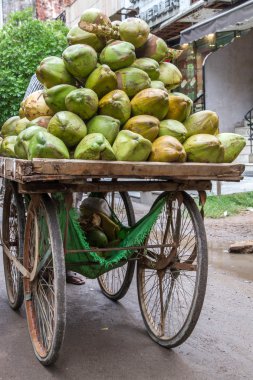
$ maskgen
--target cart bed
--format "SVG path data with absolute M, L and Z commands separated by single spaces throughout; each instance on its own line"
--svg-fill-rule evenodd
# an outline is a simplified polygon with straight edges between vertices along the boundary
M 199 190 L 210 189 L 210 180 L 221 181 L 241 181 L 244 169 L 244 165 L 240 164 L 217 164 L 195 163 L 166 163 L 144 162 L 95 161 L 77 160 L 61 160 L 43 159 L 25 160 L 0 157 L 0 176 L 14 181 L 18 182 L 21 191 L 40 192 L 64 191 L 65 188 L 69 190 L 82 191 L 81 187 L 85 185 L 87 191 L 112 191 L 114 186 L 118 191 L 139 190 L 147 191 L 154 190 L 178 190 L 194 189 Z M 111 185 L 108 181 L 108 178 L 112 179 Z M 97 181 L 100 179 L 107 179 L 107 181 Z M 121 178 L 121 182 L 116 180 Z M 129 179 L 135 179 L 133 182 Z

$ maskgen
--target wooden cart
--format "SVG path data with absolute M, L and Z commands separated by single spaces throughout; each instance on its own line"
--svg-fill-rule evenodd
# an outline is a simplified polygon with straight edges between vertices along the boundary
M 109 204 L 122 223 L 130 226 L 135 224 L 135 215 L 128 191 L 161 191 L 160 199 L 166 196 L 166 202 L 143 245 L 127 247 L 134 253 L 127 262 L 123 260 L 120 266 L 101 275 L 98 279 L 102 292 L 111 299 L 116 301 L 126 294 L 132 279 L 136 261 L 137 263 L 137 284 L 139 303 L 144 322 L 151 338 L 162 346 L 170 348 L 177 346 L 186 340 L 193 330 L 200 314 L 205 294 L 207 274 L 207 245 L 203 218 L 196 203 L 186 191 L 195 190 L 199 192 L 202 207 L 205 200 L 205 191 L 211 189 L 211 180 L 220 181 L 240 181 L 245 166 L 234 164 L 183 164 L 85 161 L 73 160 L 55 160 L 35 159 L 31 161 L 6 158 L 0 158 L 0 176 L 5 179 L 4 194 L 2 237 L 5 279 L 9 304 L 15 311 L 25 302 L 29 332 L 35 353 L 42 364 L 47 365 L 52 364 L 56 359 L 63 340 L 66 317 L 66 295 L 65 260 L 63 255 L 67 253 L 65 239 L 60 230 L 55 204 L 52 194 L 56 192 L 66 193 L 66 200 L 69 194 L 96 192 L 103 193 Z M 38 219 L 43 217 L 43 228 L 39 228 Z M 92 247 L 98 252 L 107 250 Z

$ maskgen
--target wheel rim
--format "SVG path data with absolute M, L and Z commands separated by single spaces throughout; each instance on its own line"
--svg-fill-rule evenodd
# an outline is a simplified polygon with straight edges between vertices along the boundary
M 124 284 L 127 274 L 129 263 L 128 263 L 120 267 L 105 273 L 99 277 L 100 286 L 103 288 L 108 295 L 115 295 L 120 292 L 121 289 Z M 107 194 L 106 199 L 110 207 L 119 220 L 121 224 L 125 225 L 129 225 L 129 220 L 126 209 L 122 196 L 118 193 L 113 192 Z
M 55 328 L 55 314 L 56 294 L 54 277 L 55 277 L 50 237 L 46 217 L 45 210 L 40 206 L 36 212 L 34 207 L 28 214 L 26 228 L 26 242 L 24 263 L 29 272 L 33 271 L 36 260 L 36 250 L 38 254 L 39 261 L 45 259 L 46 255 L 49 256 L 41 269 L 32 283 L 29 279 L 24 279 L 25 289 L 25 295 L 27 314 L 28 324 L 31 337 L 34 348 L 41 358 L 45 358 L 51 350 Z
M 12 193 L 10 203 L 9 216 L 5 223 L 8 223 L 7 230 L 8 236 L 4 238 L 7 248 L 9 248 L 11 255 L 18 259 L 19 247 L 18 240 L 18 228 L 17 209 L 15 199 Z M 9 298 L 12 303 L 14 303 L 18 293 L 19 289 L 19 284 L 20 274 L 18 270 L 9 258 L 5 257 L 7 269 L 7 277 Z
M 138 289 L 139 299 L 144 320 L 153 335 L 161 341 L 166 341 L 171 340 L 181 332 L 188 321 L 191 313 L 199 280 L 199 253 L 198 240 L 196 234 L 196 227 L 193 222 L 191 213 L 183 202 L 182 194 L 172 201 L 170 199 L 165 206 L 150 234 L 146 242 L 147 245 L 164 244 L 170 244 L 170 247 L 156 248 L 151 251 L 146 252 L 146 259 L 138 265 Z

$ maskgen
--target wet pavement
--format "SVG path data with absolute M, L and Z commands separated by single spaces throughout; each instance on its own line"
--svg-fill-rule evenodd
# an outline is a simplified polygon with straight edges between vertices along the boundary
M 66 335 L 60 357 L 55 366 L 48 368 L 42 367 L 34 357 L 27 328 L 24 308 L 18 313 L 12 312 L 7 303 L 3 276 L 2 261 L 0 257 L 0 380 L 26 380 L 69 379 L 73 380 L 86 379 L 132 380 L 153 379 L 165 380 L 174 379 L 182 380 L 245 379 L 252 380 L 253 362 L 253 255 L 231 255 L 227 253 L 229 242 L 210 239 L 209 262 L 209 274 L 206 298 L 200 318 L 194 331 L 188 340 L 182 345 L 172 350 L 168 350 L 159 346 L 150 339 L 146 332 L 139 309 L 136 290 L 136 281 L 134 280 L 127 295 L 119 303 L 114 303 L 103 296 L 95 280 L 88 280 L 84 286 L 67 285 L 67 305 L 68 309 Z M 141 216 L 146 207 L 135 206 L 135 210 Z
M 41 366 L 34 357 L 28 334 L 24 309 L 17 313 L 13 312 L 7 304 L 1 264 L 0 275 L 0 380 L 19 379 L 34 379 L 38 380 L 59 379 L 178 379 L 194 380 L 199 379 L 252 379 L 253 365 L 252 357 L 253 351 L 253 274 L 233 270 L 235 260 L 226 265 L 228 254 L 223 253 L 224 256 L 217 261 L 218 250 L 211 254 L 207 294 L 202 313 L 193 334 L 182 346 L 172 350 L 161 348 L 147 336 L 138 307 L 135 280 L 124 300 L 114 303 L 106 299 L 100 292 L 96 281 L 88 280 L 85 286 L 79 287 L 68 284 L 68 314 L 65 340 L 60 357 L 55 366 L 49 369 Z

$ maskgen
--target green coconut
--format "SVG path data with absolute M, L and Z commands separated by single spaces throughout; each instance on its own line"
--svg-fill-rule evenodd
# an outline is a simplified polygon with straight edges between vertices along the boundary
M 118 87 L 121 91 L 122 90 L 131 98 L 136 95 L 136 94 L 142 90 L 150 87 L 151 83 L 151 81 L 148 75 L 145 71 L 136 68 L 130 67 L 127 68 L 116 71 L 116 72 Z
M 187 133 L 187 130 L 184 125 L 180 122 L 176 120 L 168 119 L 167 119 L 160 122 L 159 136 L 163 136 L 166 135 L 174 137 L 181 143 L 183 143 L 185 141 Z
M 108 142 L 112 145 L 116 137 L 119 132 L 120 126 L 120 121 L 112 117 L 104 115 L 97 115 L 99 116 L 94 116 L 87 124 L 87 130 L 88 134 L 95 133 L 101 133 L 108 141 Z
M 100 55 L 100 63 L 108 65 L 112 70 L 117 70 L 126 67 L 130 66 L 134 61 L 136 57 L 135 54 L 135 50 L 134 45 L 128 42 L 120 41 L 117 40 L 112 42 L 105 47 L 102 51 Z
M 190 115 L 192 111 L 193 103 L 191 99 L 187 96 L 181 93 L 175 92 L 173 93 L 169 93 L 169 107 L 168 112 L 166 116 L 167 119 L 172 119 L 177 120 L 181 122 L 184 122 Z
M 186 153 L 184 148 L 180 142 L 174 137 L 172 136 L 165 135 L 159 137 L 154 141 L 152 145 L 152 149 L 151 153 L 149 157 L 149 161 L 156 162 L 185 162 L 186 160 Z
M 133 116 L 140 115 L 150 115 L 155 117 L 161 120 L 165 117 L 168 111 L 168 104 L 169 106 L 168 97 L 168 93 L 159 89 L 149 88 L 141 91 L 137 94 L 134 97 L 131 101 L 132 110 Z
M 123 128 L 125 130 L 129 130 L 135 133 L 139 134 L 145 138 L 153 142 L 158 135 L 159 131 L 159 127 L 160 121 L 156 118 L 152 116 L 148 115 L 139 115 L 131 118 L 127 121 Z
M 101 98 L 109 92 L 117 88 L 117 78 L 115 73 L 106 65 L 101 65 L 95 69 L 89 76 L 85 84 L 85 87 L 90 89 L 94 91 L 97 95 L 99 99 Z
M 145 44 L 138 49 L 136 49 L 136 54 L 138 58 L 144 57 L 149 58 L 151 58 L 159 62 L 163 61 L 168 55 L 169 52 L 168 47 L 166 43 L 162 38 L 158 37 L 153 34 L 149 34 L 148 39 Z
M 14 149 L 16 156 L 21 159 L 28 159 L 28 148 L 30 141 L 32 138 L 36 133 L 45 131 L 45 128 L 38 126 L 34 125 L 34 126 L 29 127 L 21 132 L 17 137 Z
M 30 121 L 38 118 L 42 116 L 52 116 L 54 113 L 47 105 L 44 99 L 43 92 L 43 90 L 39 90 L 32 93 L 22 102 L 22 107 L 25 117 Z
M 131 43 L 137 48 L 141 47 L 147 40 L 149 35 L 150 29 L 147 23 L 143 20 L 139 18 L 127 18 L 121 22 L 119 26 L 119 31 L 121 40 L 126 41 Z
M 96 68 L 97 62 L 97 54 L 95 50 L 91 46 L 82 44 L 78 44 L 69 46 L 65 49 L 62 55 L 65 65 L 68 71 L 78 80 L 83 83 L 89 74 Z
M 20 103 L 20 107 L 19 110 L 18 115 L 20 118 L 24 118 L 25 116 L 23 108 L 24 100 Z
M 125 92 L 120 90 L 114 90 L 105 95 L 99 102 L 99 114 L 114 117 L 114 118 L 119 120 L 122 126 L 130 117 L 131 113 L 131 104 L 129 99 Z
M 159 70 L 159 66 L 158 62 L 153 59 L 149 58 L 139 58 L 138 60 L 137 58 L 131 66 L 142 70 L 146 72 L 149 76 L 151 80 L 155 80 L 159 78 L 160 73 Z
M 62 84 L 68 84 L 73 85 L 75 84 L 75 80 L 72 76 L 67 70 L 65 66 L 64 62 L 60 57 L 51 56 L 42 60 L 36 71 L 36 75 L 38 79 L 46 88 L 50 88 L 57 85 Z
M 151 88 L 153 88 L 160 89 L 167 92 L 167 88 L 166 90 L 164 83 L 160 81 L 156 80 L 155 81 L 151 81 L 150 89 Z
M 17 135 L 17 129 L 16 131 L 17 123 L 17 122 L 21 120 L 19 116 L 14 116 L 4 121 L 6 122 L 2 125 L 1 132 L 1 136 L 4 137 Z
M 23 118 L 17 121 L 15 131 L 16 131 L 16 135 L 19 135 L 19 133 L 26 129 L 28 126 L 30 122 L 26 117 Z
M 163 82 L 164 83 L 166 88 L 169 90 L 173 89 L 179 86 L 182 81 L 182 75 L 178 68 L 173 64 L 168 62 L 163 62 L 161 63 L 160 64 L 160 73 L 159 80 Z
M 107 16 L 102 12 L 98 9 L 94 8 L 89 8 L 83 12 L 80 19 L 79 25 L 80 29 L 81 27 L 82 22 L 100 25 L 103 26 L 111 26 L 111 22 L 108 16 Z
M 83 44 L 91 46 L 92 48 L 98 52 L 102 52 L 101 51 L 104 47 L 106 43 L 106 42 L 105 38 L 96 36 L 96 34 L 87 32 L 81 29 L 78 26 L 72 27 L 67 35 L 68 44 L 70 45 L 79 44 Z
M 85 124 L 81 118 L 77 115 L 71 112 L 67 111 L 60 111 L 53 116 L 49 123 L 48 128 L 48 132 L 60 139 L 66 144 L 66 146 L 71 148 L 76 146 L 87 134 L 87 129 Z
M 218 138 L 212 135 L 208 134 L 197 134 L 190 137 L 186 140 L 184 144 L 184 148 L 187 154 L 187 160 L 191 162 L 210 163 L 222 163 L 224 160 L 224 148 Z
M 100 133 L 91 133 L 81 140 L 81 141 L 76 148 L 74 155 L 74 159 L 94 160 L 98 160 L 113 161 L 117 159 L 114 154 L 111 146 L 105 137 Z
M 94 228 L 86 232 L 87 241 L 91 247 L 106 248 L 108 245 L 108 239 L 105 233 L 98 228 Z
M 69 93 L 66 97 L 65 102 L 67 110 L 72 112 L 78 115 L 83 119 L 85 120 L 90 118 L 96 114 L 98 107 L 98 99 L 97 95 L 93 90 L 84 88 L 80 88 Z
M 69 153 L 67 148 L 63 141 L 57 137 L 45 131 L 40 131 L 32 137 L 28 146 L 28 159 L 39 158 L 64 159 L 69 159 Z
M 216 136 L 224 148 L 224 158 L 223 162 L 226 163 L 232 163 L 239 155 L 243 149 L 246 145 L 246 140 L 243 136 L 233 133 L 221 133 L 217 135 Z
M 123 22 L 119 20 L 115 20 L 111 22 L 112 27 L 114 30 L 118 30 L 120 25 L 120 24 Z
M 146 161 L 151 151 L 152 145 L 151 141 L 138 134 L 133 132 L 129 130 L 123 130 L 119 132 L 113 145 L 113 150 L 116 157 L 118 161 Z
M 203 110 L 205 111 L 200 111 L 189 116 L 184 122 L 184 124 L 187 130 L 187 138 L 193 135 L 200 134 L 210 134 L 214 135 L 218 133 L 219 124 L 219 120 L 218 116 L 215 112 L 207 110 Z
M 17 136 L 7 136 L 2 140 L 1 149 L 1 155 L 5 157 L 9 157 L 16 158 L 16 155 L 14 149 L 15 144 L 17 139 Z
M 45 90 L 43 95 L 46 103 L 50 109 L 54 112 L 57 112 L 66 110 L 65 99 L 68 94 L 72 91 L 78 89 L 74 86 L 73 86 L 65 84 L 61 84 L 50 88 Z
M 38 126 L 42 127 L 46 129 L 52 117 L 50 116 L 42 116 L 40 117 L 39 117 L 30 121 L 28 125 L 27 124 L 27 128 L 28 128 L 32 126 Z

